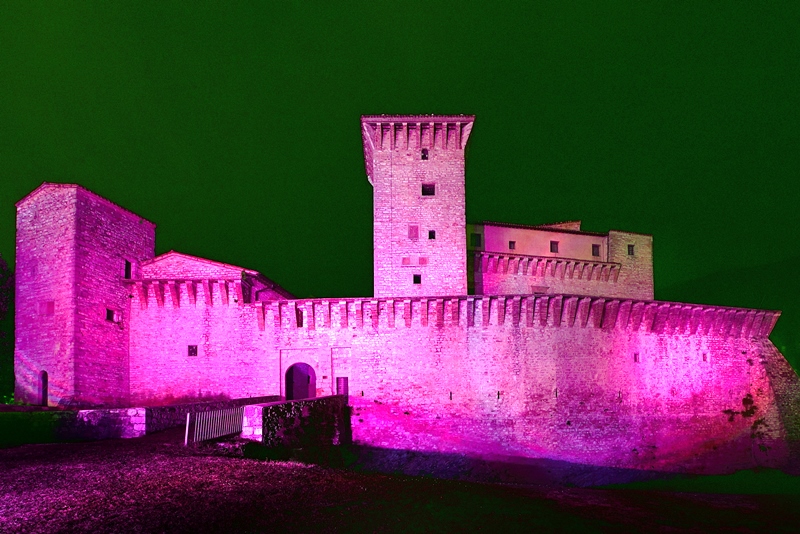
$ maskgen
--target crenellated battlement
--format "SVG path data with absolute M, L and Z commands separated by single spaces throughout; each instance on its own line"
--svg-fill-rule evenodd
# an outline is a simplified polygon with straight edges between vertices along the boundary
M 405 152 L 427 150 L 464 151 L 474 122 L 474 116 L 464 115 L 373 115 L 361 117 L 361 123 L 366 172 L 369 182 L 374 185 L 374 158 L 379 153 L 389 151 L 400 151 Z
M 200 298 L 206 306 L 227 306 L 234 302 L 240 306 L 257 300 L 257 294 L 249 280 L 235 279 L 137 279 L 122 281 L 134 291 L 131 297 L 135 297 L 139 302 L 141 308 L 146 309 L 153 303 L 159 307 L 163 307 L 168 298 L 173 308 L 179 308 L 183 306 L 196 306 Z
M 658 301 L 614 299 L 568 295 L 493 295 L 422 298 L 364 299 L 319 299 L 284 301 L 269 301 L 254 303 L 259 329 L 272 328 L 283 329 L 366 328 L 379 329 L 408 328 L 413 326 L 432 327 L 456 326 L 470 328 L 506 325 L 523 328 L 563 327 L 570 328 L 595 328 L 610 331 L 637 331 L 676 335 L 692 335 L 739 338 L 763 338 L 768 336 L 780 315 L 779 311 L 770 311 Z
M 616 283 L 622 268 L 621 263 L 611 262 L 590 261 L 566 258 L 550 257 L 480 251 L 475 251 L 473 260 L 476 273 L 492 273 L 511 274 L 536 277 L 553 277 L 563 279 L 570 279 Z

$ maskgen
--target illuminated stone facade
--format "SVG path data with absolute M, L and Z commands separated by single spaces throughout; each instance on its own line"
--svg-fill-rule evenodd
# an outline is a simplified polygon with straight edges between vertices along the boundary
M 173 252 L 154 258 L 155 225 L 76 185 L 45 184 L 18 203 L 16 394 L 21 401 L 40 402 L 44 391 L 49 404 L 136 406 L 210 398 L 286 395 L 287 377 L 304 367 L 310 397 L 336 393 L 336 378 L 348 377 L 354 441 L 376 447 L 509 460 L 544 458 L 606 466 L 713 472 L 754 465 L 784 466 L 793 448 L 797 376 L 768 338 L 780 312 L 653 301 L 652 237 L 615 231 L 604 234 L 581 232 L 579 221 L 534 227 L 489 223 L 465 225 L 464 152 L 474 118 L 467 116 L 371 116 L 362 118 L 367 175 L 373 187 L 375 212 L 375 297 L 296 299 L 258 272 Z

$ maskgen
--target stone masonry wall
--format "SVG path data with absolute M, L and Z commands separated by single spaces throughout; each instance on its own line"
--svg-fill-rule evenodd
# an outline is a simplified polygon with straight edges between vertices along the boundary
M 472 226 L 470 231 L 482 236 L 480 247 L 471 247 L 471 273 L 474 278 L 472 285 L 475 294 L 493 295 L 545 293 L 556 294 L 570 294 L 651 300 L 653 296 L 652 236 L 625 232 L 611 231 L 607 235 L 561 231 L 546 229 L 486 224 Z M 558 242 L 558 252 L 549 252 L 550 241 Z M 599 256 L 592 256 L 592 245 L 598 247 Z M 633 245 L 633 254 L 629 254 L 629 245 Z M 514 249 L 509 248 L 513 241 Z
M 150 362 L 131 371 L 150 396 L 179 391 L 192 366 L 195 390 L 241 397 L 242 388 L 280 392 L 287 367 L 298 360 L 312 365 L 318 378 L 318 395 L 332 394 L 336 376 L 349 377 L 353 417 L 353 438 L 358 443 L 377 447 L 460 454 L 491 458 L 547 458 L 617 467 L 714 472 L 752 465 L 780 465 L 788 460 L 786 433 L 762 356 L 771 346 L 766 338 L 777 317 L 777 313 L 686 304 L 559 296 L 521 298 L 360 299 L 277 302 L 243 306 L 204 306 L 170 309 L 168 304 L 137 309 L 131 361 Z M 195 357 L 185 356 L 183 335 L 203 339 L 211 349 Z
M 40 403 L 40 372 L 48 372 L 49 405 L 55 405 L 65 398 L 72 398 L 75 394 L 74 356 L 75 350 L 75 318 L 73 313 L 76 246 L 75 240 L 77 199 L 75 189 L 64 186 L 42 186 L 17 204 L 16 279 L 15 308 L 15 400 L 34 404 Z
M 374 224 L 374 295 L 383 297 L 391 295 L 438 295 L 467 294 L 466 266 L 464 152 L 474 117 L 461 116 L 447 117 L 362 117 L 365 153 L 370 181 L 373 186 Z M 423 183 L 433 186 L 432 195 L 423 194 Z M 415 274 L 420 277 L 418 283 L 413 282 Z
M 135 277 L 139 262 L 153 257 L 155 244 L 155 225 L 148 221 L 82 188 L 77 188 L 76 260 L 75 283 L 77 293 L 75 301 L 76 328 L 81 334 L 76 337 L 75 362 L 76 400 L 82 405 L 129 406 L 129 368 L 128 359 L 130 290 L 124 285 L 125 261 L 131 262 L 131 275 Z M 113 313 L 112 321 L 107 318 L 108 309 Z

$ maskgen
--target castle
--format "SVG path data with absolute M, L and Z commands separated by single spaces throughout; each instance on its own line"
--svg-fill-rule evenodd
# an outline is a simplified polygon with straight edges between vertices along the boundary
M 618 231 L 602 234 L 581 231 L 579 221 L 537 226 L 494 223 L 466 225 L 464 155 L 474 120 L 472 116 L 378 116 L 361 117 L 366 173 L 374 194 L 374 297 L 297 299 L 259 272 L 172 251 L 155 257 L 155 224 L 77 185 L 45 183 L 17 203 L 15 397 L 25 402 L 85 406 L 140 406 L 202 398 L 234 398 L 279 394 L 289 399 L 331 395 L 347 377 L 354 441 L 376 447 L 492 458 L 547 458 L 605 466 L 709 472 L 754 465 L 784 466 L 793 448 L 797 376 L 768 338 L 780 312 L 653 301 L 652 236 Z

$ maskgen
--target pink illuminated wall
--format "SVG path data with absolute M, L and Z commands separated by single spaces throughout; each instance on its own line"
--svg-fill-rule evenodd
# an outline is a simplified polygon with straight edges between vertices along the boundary
M 17 288 L 15 362 L 15 398 L 34 403 L 39 395 L 39 375 L 42 370 L 49 374 L 49 404 L 76 402 L 93 405 L 127 405 L 129 386 L 128 347 L 129 321 L 129 293 L 123 283 L 126 272 L 126 261 L 131 264 L 131 276 L 135 276 L 138 262 L 153 257 L 156 225 L 77 185 L 46 183 L 17 204 Z
M 467 229 L 470 255 L 469 274 L 474 294 L 496 294 L 565 293 L 623 298 L 650 299 L 654 297 L 652 255 L 652 236 L 627 232 L 611 231 L 605 234 L 578 231 L 580 222 L 562 224 L 568 228 L 548 226 L 534 227 L 489 222 L 478 225 L 469 225 Z

